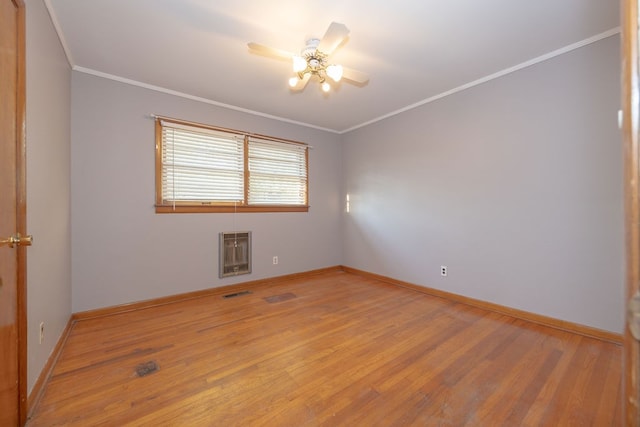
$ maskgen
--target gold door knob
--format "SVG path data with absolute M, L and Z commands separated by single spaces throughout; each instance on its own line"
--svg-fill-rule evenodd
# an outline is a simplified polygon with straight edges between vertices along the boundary
M 0 246 L 8 245 L 11 249 L 15 246 L 31 246 L 33 242 L 33 238 L 31 235 L 21 236 L 18 232 L 16 235 L 8 237 L 8 238 L 0 240 Z

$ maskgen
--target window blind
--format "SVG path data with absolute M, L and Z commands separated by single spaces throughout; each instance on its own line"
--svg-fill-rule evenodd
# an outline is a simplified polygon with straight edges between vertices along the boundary
M 248 204 L 253 205 L 307 205 L 307 145 L 297 144 L 261 139 L 250 136 L 248 142 L 248 167 L 249 171 L 248 194 Z
M 156 116 L 156 213 L 208 212 L 308 212 L 308 145 L 279 138 Z
M 173 203 L 185 201 L 214 202 L 241 202 L 244 198 L 244 144 L 242 136 L 162 121 L 162 162 L 161 173 L 163 202 Z

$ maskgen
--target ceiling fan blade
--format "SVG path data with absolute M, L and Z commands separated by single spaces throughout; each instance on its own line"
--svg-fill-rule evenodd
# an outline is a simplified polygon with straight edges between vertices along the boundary
M 251 52 L 261 55 L 275 58 L 282 59 L 291 60 L 294 55 L 295 54 L 282 50 L 265 46 L 254 42 L 249 42 L 248 46 Z
M 301 80 L 299 79 L 295 86 L 289 88 L 293 91 L 300 91 L 304 89 L 309 81 L 312 74 L 306 73 Z
M 343 67 L 342 79 L 348 80 L 357 84 L 362 85 L 366 84 L 369 80 L 369 76 L 365 73 L 355 70 Z
M 320 51 L 328 55 L 330 55 L 345 39 L 348 35 L 350 31 L 345 25 L 340 23 L 332 22 L 328 28 L 325 34 L 319 44 L 317 48 Z

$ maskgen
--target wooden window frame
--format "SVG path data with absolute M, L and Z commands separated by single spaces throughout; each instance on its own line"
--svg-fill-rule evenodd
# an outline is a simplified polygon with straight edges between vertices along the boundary
M 155 116 L 155 188 L 156 198 L 155 209 L 156 213 L 229 213 L 252 212 L 256 213 L 277 212 L 308 212 L 309 208 L 309 146 L 302 142 L 279 138 L 193 122 L 161 116 Z M 162 194 L 162 122 L 195 127 L 244 136 L 244 188 L 243 201 L 239 203 L 227 202 L 210 202 L 186 201 L 164 202 Z M 247 204 L 250 178 L 249 163 L 249 141 L 250 137 L 291 144 L 299 145 L 305 147 L 305 166 L 306 170 L 305 201 L 303 205 L 283 205 L 279 204 L 267 205 L 263 204 L 255 205 Z

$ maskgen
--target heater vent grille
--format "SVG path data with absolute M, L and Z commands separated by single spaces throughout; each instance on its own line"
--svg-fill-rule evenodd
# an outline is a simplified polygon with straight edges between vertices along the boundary
M 242 291 L 241 291 L 234 293 L 223 295 L 223 298 L 228 299 L 251 294 L 253 292 L 246 290 Z
M 220 243 L 219 275 L 221 278 L 225 277 L 251 273 L 251 232 L 221 232 L 219 237 Z

